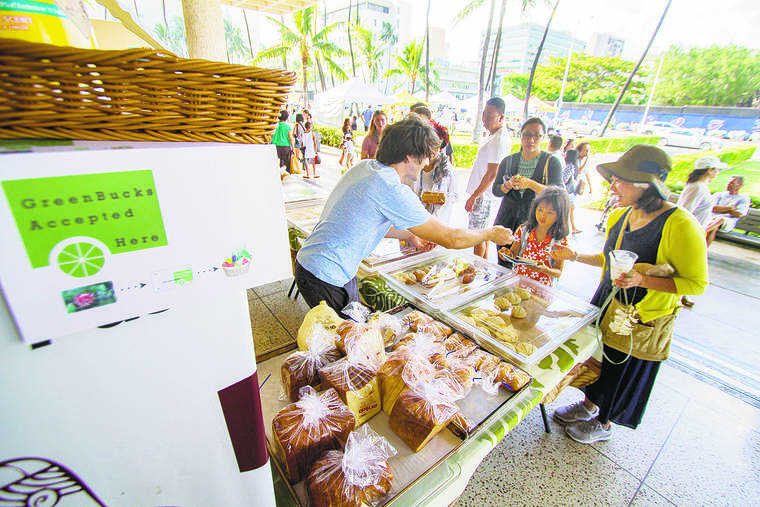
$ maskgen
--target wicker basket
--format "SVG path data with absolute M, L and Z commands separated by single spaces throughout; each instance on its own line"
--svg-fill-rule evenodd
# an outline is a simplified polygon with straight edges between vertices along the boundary
M 27 42 L 14 39 L 0 39 L 0 138 L 51 138 L 103 140 L 162 141 L 210 141 L 244 143 L 270 143 L 279 113 L 295 80 L 295 73 L 202 60 L 179 58 L 170 53 L 141 49 L 118 51 L 89 50 Z

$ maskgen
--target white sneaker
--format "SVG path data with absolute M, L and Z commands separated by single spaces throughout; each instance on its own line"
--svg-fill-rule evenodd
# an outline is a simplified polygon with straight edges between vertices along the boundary
M 612 429 L 610 425 L 606 430 L 596 418 L 573 426 L 566 427 L 565 431 L 570 438 L 580 443 L 589 444 L 600 441 L 605 441 L 611 439 Z
M 561 424 L 568 425 L 578 423 L 576 422 L 588 421 L 597 417 L 599 412 L 598 407 L 595 407 L 592 412 L 586 408 L 582 401 L 556 409 L 553 414 L 553 419 Z

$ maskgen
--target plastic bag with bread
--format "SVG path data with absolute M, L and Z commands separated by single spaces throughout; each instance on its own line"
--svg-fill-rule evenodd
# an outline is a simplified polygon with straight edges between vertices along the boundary
M 318 372 L 319 369 L 339 359 L 341 355 L 334 342 L 334 333 L 329 332 L 320 324 L 316 322 L 307 350 L 295 352 L 284 361 L 281 367 L 281 381 L 284 392 L 284 397 L 293 402 L 298 401 L 300 388 L 310 385 L 316 388 L 320 383 Z
M 275 452 L 284 464 L 287 477 L 293 483 L 300 482 L 306 475 L 313 464 L 326 450 L 341 449 L 346 444 L 349 434 L 356 427 L 355 416 L 340 399 L 335 390 L 329 389 L 322 393 L 318 393 L 311 387 L 307 386 L 302 389 L 301 397 L 298 402 L 290 404 L 278 412 L 272 423 Z
M 308 475 L 306 485 L 309 496 L 315 507 L 353 506 L 376 505 L 392 488 L 393 475 L 387 459 L 397 454 L 396 450 L 386 440 L 367 426 L 363 426 L 350 434 L 344 451 L 329 451 L 315 463 Z
M 412 368 L 403 370 L 402 376 L 409 387 L 400 394 L 394 406 L 389 419 L 390 427 L 414 452 L 418 452 L 440 432 L 459 411 L 455 402 L 462 398 L 460 386 L 453 385 L 449 378 L 420 379 L 414 379 Z

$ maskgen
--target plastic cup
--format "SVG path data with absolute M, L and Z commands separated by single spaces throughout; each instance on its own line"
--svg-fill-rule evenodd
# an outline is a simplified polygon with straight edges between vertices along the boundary
M 634 264 L 638 257 L 635 253 L 625 250 L 613 250 L 610 255 L 610 260 L 611 280 L 613 281 L 617 279 L 622 275 L 628 274 L 633 268 Z

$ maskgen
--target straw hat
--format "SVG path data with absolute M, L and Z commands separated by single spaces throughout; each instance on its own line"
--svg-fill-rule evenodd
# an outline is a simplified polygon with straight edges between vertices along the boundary
M 664 183 L 672 167 L 670 158 L 666 152 L 661 149 L 651 145 L 635 145 L 622 155 L 617 161 L 598 165 L 597 170 L 609 183 L 613 176 L 629 182 L 640 183 L 648 183 L 656 188 L 663 199 L 667 199 L 670 195 L 670 191 Z

